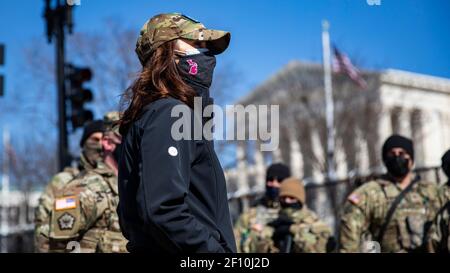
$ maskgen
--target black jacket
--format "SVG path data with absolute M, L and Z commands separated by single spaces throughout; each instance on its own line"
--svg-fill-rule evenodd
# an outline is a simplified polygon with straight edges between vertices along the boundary
M 235 240 L 233 234 L 227 199 L 227 191 L 223 171 L 216 155 L 211 141 L 201 140 L 174 140 L 171 135 L 172 125 L 180 118 L 171 116 L 171 110 L 176 105 L 185 105 L 172 97 L 158 100 L 146 106 L 141 117 L 133 123 L 123 139 L 119 167 L 119 191 L 120 201 L 118 209 L 121 228 L 124 235 L 129 241 L 127 248 L 131 252 L 185 253 L 204 252 L 236 252 Z

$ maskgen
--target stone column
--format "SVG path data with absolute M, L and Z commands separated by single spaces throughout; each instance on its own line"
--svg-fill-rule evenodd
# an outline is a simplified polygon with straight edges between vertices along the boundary
M 368 144 L 367 140 L 364 136 L 363 132 L 360 130 L 357 131 L 358 141 L 358 147 L 359 145 L 358 152 L 358 156 L 357 156 L 359 164 L 358 169 L 359 167 L 359 172 L 366 174 L 368 174 L 372 172 L 372 170 L 370 170 L 370 162 Z
M 402 108 L 398 113 L 399 134 L 404 136 L 410 138 L 412 137 L 411 126 L 411 113 L 409 109 L 406 109 Z
M 427 110 L 423 111 L 423 129 L 424 157 L 424 165 L 427 167 L 436 166 L 440 165 L 440 159 L 444 150 L 443 141 L 441 137 L 442 126 L 441 117 L 438 111 L 433 109 L 434 110 Z
M 425 158 L 424 154 L 425 144 L 424 140 L 423 115 L 421 110 L 417 109 L 415 109 L 412 113 L 411 123 L 412 127 L 412 138 L 414 143 L 415 153 L 415 165 L 421 167 L 419 166 L 424 166 Z
M 379 166 L 384 166 L 382 162 L 381 151 L 382 146 L 385 140 L 391 135 L 392 135 L 393 131 L 391 119 L 391 109 L 387 107 L 383 107 L 385 108 L 382 108 L 379 114 L 378 136 L 378 142 L 377 146 L 375 150 L 379 152 L 375 153 L 377 159 L 378 165 Z
M 392 129 L 391 114 L 391 109 L 389 108 L 383 108 L 380 114 L 379 121 L 379 133 L 380 139 L 382 144 L 383 143 L 385 139 L 391 135 L 393 131 Z
M 335 152 L 335 153 L 336 175 L 337 179 L 344 178 L 348 176 L 349 167 L 348 160 L 346 156 L 345 147 L 342 145 L 336 145 Z
M 325 169 L 320 169 L 320 163 L 325 161 L 325 148 L 322 144 L 320 138 L 320 134 L 318 129 L 311 127 L 311 133 L 312 151 L 314 155 L 315 164 L 312 164 L 313 168 L 313 183 L 317 184 L 321 184 L 325 182 L 325 177 L 324 173 Z M 317 188 L 312 195 L 306 197 L 312 199 L 312 204 L 320 218 L 324 219 L 328 216 L 329 202 L 325 188 Z
M 311 134 L 312 150 L 314 155 L 315 163 L 317 163 L 312 166 L 316 165 L 318 167 L 313 168 L 313 177 L 315 182 L 323 182 L 325 177 L 323 172 L 320 168 L 318 163 L 322 162 L 325 162 L 325 148 L 322 144 L 320 140 L 320 135 L 317 129 L 313 128 L 310 129 L 312 130 Z
M 295 177 L 300 179 L 303 175 L 303 160 L 300 148 L 300 144 L 298 140 L 294 137 L 291 137 L 290 142 L 290 162 L 291 174 Z
M 303 159 L 300 146 L 300 143 L 298 139 L 298 135 L 294 127 L 290 127 L 288 131 L 289 137 L 289 160 L 291 172 L 291 175 L 297 178 L 301 178 L 303 175 Z M 293 125 L 296 122 L 292 122 Z
M 237 144 L 236 150 L 237 160 L 237 172 L 238 170 L 237 179 L 237 190 L 240 194 L 244 194 L 248 193 L 249 189 L 249 187 L 247 179 L 247 168 L 246 155 L 245 157 L 246 151 L 246 144 L 248 144 L 244 141 L 239 141 Z
M 266 167 L 265 165 L 263 152 L 261 151 L 260 142 L 256 142 L 256 145 L 254 153 L 254 157 L 256 176 L 256 180 L 257 190 L 260 191 L 258 190 L 264 191 L 265 189 L 265 182 L 266 184 L 265 177 L 265 171 Z
M 276 148 L 272 153 L 272 163 L 281 162 L 282 162 L 282 159 L 281 152 L 280 148 Z
M 445 151 L 446 151 L 450 149 L 450 112 L 444 111 L 443 113 L 442 111 L 443 119 L 443 124 L 442 122 L 443 128 L 444 147 Z

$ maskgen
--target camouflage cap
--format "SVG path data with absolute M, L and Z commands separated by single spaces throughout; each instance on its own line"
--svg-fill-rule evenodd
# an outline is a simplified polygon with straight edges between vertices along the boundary
M 205 41 L 208 48 L 212 54 L 221 54 L 228 46 L 230 41 L 231 35 L 230 33 L 225 31 L 208 29 L 201 23 L 185 15 L 178 13 L 170 13 L 166 14 L 160 14 L 153 17 L 146 22 L 142 28 L 136 44 L 136 52 L 142 65 L 144 65 L 148 58 L 154 50 L 165 42 L 180 38 L 183 38 L 192 40 Z
M 120 112 L 116 111 L 110 111 L 112 112 L 107 112 L 104 116 L 103 120 L 104 124 L 105 132 L 112 132 L 118 135 L 120 135 L 119 130 L 119 125 L 118 121 L 120 120 Z

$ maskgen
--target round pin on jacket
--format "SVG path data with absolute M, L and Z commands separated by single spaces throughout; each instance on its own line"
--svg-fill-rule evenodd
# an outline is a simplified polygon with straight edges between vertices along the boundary
M 173 156 L 177 156 L 178 155 L 178 151 L 175 147 L 171 146 L 172 147 L 169 147 L 168 151 L 169 155 Z

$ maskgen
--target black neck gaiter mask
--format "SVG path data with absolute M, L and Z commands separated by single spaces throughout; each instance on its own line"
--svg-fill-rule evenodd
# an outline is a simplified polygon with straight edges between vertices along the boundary
M 202 109 L 208 105 L 213 104 L 213 100 L 210 96 L 209 89 L 211 87 L 214 69 L 216 65 L 216 60 L 215 56 L 207 52 L 193 55 L 179 57 L 179 62 L 177 66 L 179 73 L 184 81 L 196 92 L 196 96 L 202 97 Z
M 280 202 L 280 206 L 285 209 L 289 208 L 294 210 L 298 210 L 302 209 L 303 206 L 301 202 L 290 203 Z
M 272 201 L 276 201 L 278 200 L 279 192 L 279 188 L 274 187 L 270 187 L 266 186 L 266 193 L 265 191 L 266 198 L 267 198 Z
M 393 177 L 398 178 L 402 178 L 406 176 L 409 172 L 409 159 L 407 159 L 402 156 L 388 156 L 387 158 L 386 156 L 385 164 L 388 171 Z

